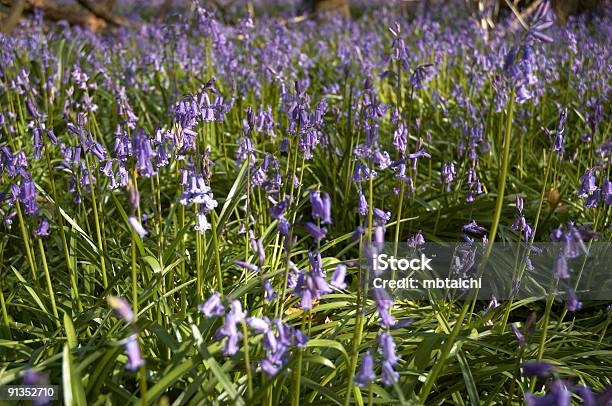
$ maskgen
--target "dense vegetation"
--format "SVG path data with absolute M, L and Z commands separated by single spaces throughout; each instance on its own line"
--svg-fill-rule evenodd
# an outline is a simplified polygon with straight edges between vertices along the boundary
M 0 35 L 0 276 L 2 320 L 0 347 L 0 384 L 43 382 L 60 385 L 65 404 L 173 403 L 178 404 L 523 404 L 610 404 L 612 368 L 609 302 L 559 302 L 550 297 L 485 302 L 374 300 L 365 294 L 359 248 L 372 239 L 407 243 L 480 240 L 526 242 L 561 241 L 572 246 L 610 240 L 612 194 L 610 114 L 611 8 L 557 27 L 543 8 L 523 22 L 512 16 L 488 32 L 458 7 L 448 7 L 407 21 L 393 4 L 370 8 L 358 20 L 294 21 L 242 18 L 237 24 L 225 25 L 202 7 L 167 24 L 152 23 L 100 35 L 69 26 L 46 27 L 39 18 L 23 24 L 10 35 Z

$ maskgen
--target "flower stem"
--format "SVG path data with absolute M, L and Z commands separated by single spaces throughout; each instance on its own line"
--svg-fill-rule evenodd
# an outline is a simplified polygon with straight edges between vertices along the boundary
M 511 135 L 515 97 L 515 89 L 512 88 L 509 101 L 504 141 L 504 153 L 502 159 L 499 178 L 498 191 L 494 215 L 489 235 L 485 258 L 485 262 L 490 255 L 497 232 L 502 210 L 506 183 L 506 180 L 508 173 L 511 139 Z
M 46 257 L 43 244 L 41 238 L 38 238 L 38 245 L 46 281 L 49 293 L 49 297 L 55 322 L 58 328 L 61 328 L 55 299 L 54 292 L 51 281 L 50 275 L 47 264 Z
M 37 274 L 37 269 L 35 263 L 34 263 L 30 246 L 29 237 L 23 215 L 20 206 L 20 202 L 16 200 L 15 204 L 18 216 L 20 226 L 20 230 L 25 247 L 26 255 L 32 274 L 33 282 L 36 283 L 38 275 Z
M 220 261 L 220 255 L 218 238 L 217 231 L 217 220 L 216 213 L 213 209 L 210 213 L 211 213 L 211 232 L 213 240 L 214 253 L 216 269 L 217 273 L 217 289 L 220 294 L 223 295 L 223 279 L 221 266 Z
M 253 389 L 252 374 L 250 360 L 250 352 L 248 339 L 249 337 L 246 322 L 242 320 L 243 337 L 244 349 L 244 356 L 245 366 L 247 377 L 247 387 L 248 399 L 251 399 L 253 396 Z
M 107 276 L 105 262 L 105 257 L 103 247 L 103 243 L 98 212 L 98 210 L 94 183 L 88 156 L 85 156 L 86 163 L 89 180 L 93 211 L 95 224 L 96 228 L 97 246 L 99 252 L 100 258 L 100 264 L 102 272 L 103 286 L 106 289 L 108 286 Z

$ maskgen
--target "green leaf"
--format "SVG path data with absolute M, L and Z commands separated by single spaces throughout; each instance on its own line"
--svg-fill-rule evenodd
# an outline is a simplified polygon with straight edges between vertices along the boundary
M 63 351 L 62 374 L 62 390 L 64 397 L 64 404 L 67 406 L 78 405 L 76 406 L 87 405 L 86 396 L 82 384 L 82 379 L 74 367 L 70 350 L 69 345 L 65 343 Z
M 64 323 L 64 327 L 66 331 L 68 345 L 70 349 L 72 349 L 77 348 L 78 344 L 77 336 L 71 319 L 69 315 L 65 311 L 63 318 Z

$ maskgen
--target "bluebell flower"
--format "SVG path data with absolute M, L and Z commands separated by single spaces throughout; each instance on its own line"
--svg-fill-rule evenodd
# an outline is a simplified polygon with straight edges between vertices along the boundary
M 391 335 L 386 332 L 384 332 L 378 335 L 379 347 L 379 353 L 382 355 L 383 359 L 391 365 L 396 365 L 401 358 L 396 354 L 396 348 L 395 343 Z
M 596 401 L 595 396 L 592 391 L 588 386 L 584 385 L 578 385 L 570 388 L 572 392 L 576 393 L 582 400 L 582 406 L 595 406 L 597 405 Z M 601 404 L 606 404 L 602 402 Z
M 142 238 L 144 238 L 148 233 L 137 218 L 133 216 L 128 216 L 128 221 L 133 230 Z
M 532 393 L 528 392 L 525 393 L 525 401 L 527 406 L 571 406 L 571 396 L 564 382 L 560 380 L 555 380 L 550 383 L 550 388 L 548 393 L 541 397 L 535 397 Z
M 338 264 L 336 267 L 332 276 L 331 286 L 332 286 L 338 289 L 345 289 L 347 285 L 346 285 L 345 281 L 346 273 L 346 266 L 343 264 Z
M 204 314 L 208 318 L 215 316 L 220 316 L 224 314 L 224 307 L 221 300 L 221 296 L 219 292 L 215 292 L 203 303 L 198 306 L 198 310 Z
M 483 227 L 478 225 L 474 219 L 470 223 L 466 224 L 462 227 L 463 232 L 477 236 L 479 236 L 487 232 L 487 229 Z
M 131 371 L 135 371 L 145 364 L 145 362 L 141 355 L 140 347 L 138 341 L 138 335 L 134 333 L 130 335 L 125 343 L 125 347 L 128 358 L 128 362 L 125 368 Z
M 442 183 L 447 186 L 446 187 L 446 191 L 450 193 L 451 187 L 451 185 L 456 176 L 455 166 L 453 162 L 448 162 L 443 164 L 442 171 L 441 170 Z
M 267 317 L 261 318 L 251 316 L 247 318 L 246 322 L 255 332 L 263 334 L 268 332 L 270 329 L 270 321 Z
M 311 222 L 307 222 L 304 226 L 305 230 L 312 236 L 316 243 L 318 243 L 325 237 L 327 233 L 327 229 L 325 228 L 318 227 L 318 226 Z
M 397 129 L 395 130 L 393 138 L 393 145 L 402 155 L 405 153 L 407 146 L 407 138 L 408 132 L 406 126 L 400 122 Z
M 577 196 L 582 198 L 586 197 L 591 193 L 597 190 L 596 179 L 594 172 L 594 169 L 590 168 L 592 169 L 588 169 L 580 179 L 581 184 L 578 191 Z
M 129 324 L 134 322 L 135 318 L 132 308 L 127 301 L 122 297 L 108 296 L 107 300 L 112 309 L 127 323 Z
M 391 385 L 399 380 L 399 373 L 393 369 L 393 364 L 386 360 L 382 360 L 382 373 L 381 375 L 383 383 L 387 386 Z
M 268 278 L 264 278 L 264 283 L 265 299 L 267 303 L 271 302 L 276 296 L 277 295 L 272 286 Z
M 374 295 L 376 303 L 376 307 L 380 318 L 381 318 L 381 325 L 388 328 L 396 325 L 397 321 L 395 317 L 390 314 L 390 310 L 393 305 L 393 301 L 385 290 L 381 288 L 374 288 Z
M 528 377 L 540 377 L 544 378 L 549 376 L 555 369 L 553 365 L 547 362 L 543 361 L 529 361 L 521 365 L 522 371 L 522 375 Z
M 570 288 L 568 288 L 566 292 L 567 296 L 565 305 L 568 311 L 573 313 L 581 309 L 582 308 L 582 304 L 578 299 L 574 290 Z
M 359 387 L 364 387 L 368 385 L 377 378 L 374 371 L 374 361 L 373 357 L 369 351 L 367 351 L 363 358 L 359 369 L 356 375 L 354 380 L 355 384 Z
M 604 202 L 608 205 L 612 205 L 612 181 L 608 180 L 603 181 L 602 189 L 602 197 Z
M 44 372 L 41 372 L 30 369 L 27 369 L 24 374 L 22 384 L 24 386 L 44 386 L 49 384 L 48 374 Z M 42 406 L 51 405 L 53 401 L 50 397 L 42 395 L 44 396 L 38 396 L 31 401 L 33 406 Z
M 201 234 L 199 235 L 204 235 L 205 231 L 210 230 L 211 226 L 207 219 L 206 215 L 206 211 L 204 209 L 200 209 L 197 214 L 196 217 L 196 224 L 193 229 L 197 231 Z
M 320 219 L 322 224 L 331 224 L 331 200 L 327 192 L 321 192 L 317 190 L 310 190 L 310 201 L 312 208 L 312 217 L 315 219 Z
M 243 268 L 250 270 L 254 272 L 259 272 L 260 268 L 256 265 L 245 261 L 239 260 L 234 260 L 233 263 Z
M 247 313 L 242 311 L 241 301 L 235 300 L 230 305 L 230 310 L 226 315 L 224 324 L 217 330 L 216 335 L 217 338 L 225 337 L 226 339 L 224 347 L 222 349 L 223 354 L 227 356 L 236 354 L 239 348 L 238 344 L 240 339 L 242 336 L 238 329 L 238 323 L 241 323 L 245 318 Z
M 374 208 L 373 211 L 374 219 L 374 223 L 377 225 L 384 225 L 389 221 L 391 217 L 391 213 L 388 211 L 385 212 L 384 210 L 378 208 Z
M 282 201 L 269 208 L 269 212 L 271 217 L 274 219 L 279 220 L 286 210 L 288 206 L 288 202 L 284 201 Z
M 369 208 L 367 200 L 363 193 L 360 191 L 358 192 L 357 213 L 362 216 L 366 216 L 368 213 Z
M 33 235 L 36 237 L 45 237 L 49 235 L 50 233 L 50 228 L 48 220 L 44 217 L 41 217 L 37 228 Z

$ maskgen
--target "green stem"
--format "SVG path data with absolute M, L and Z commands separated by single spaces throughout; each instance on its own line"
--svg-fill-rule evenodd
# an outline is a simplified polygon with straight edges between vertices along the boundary
M 105 257 L 103 247 L 103 243 L 98 212 L 97 202 L 96 197 L 95 190 L 95 186 L 92 175 L 88 156 L 86 156 L 86 163 L 90 187 L 90 191 L 91 195 L 94 218 L 96 229 L 97 245 L 100 257 L 100 264 L 102 272 L 103 283 L 103 287 L 106 289 L 108 286 L 107 276 L 105 262 Z
M 218 238 L 217 231 L 217 220 L 216 213 L 213 209 L 211 212 L 211 232 L 213 240 L 213 248 L 215 260 L 216 269 L 217 273 L 217 288 L 219 293 L 223 296 L 223 279 L 221 266 L 220 261 L 220 255 Z
M 463 321 L 465 318 L 471 303 L 467 300 L 463 306 L 455 325 L 449 336 L 445 342 L 439 358 L 428 375 L 419 393 L 419 399 L 424 405 L 435 383 L 445 364 L 447 358 L 461 329 Z
M 20 202 L 16 201 L 15 203 L 19 221 L 20 226 L 20 230 L 25 247 L 26 255 L 32 274 L 33 282 L 36 283 L 38 277 L 37 273 L 37 269 L 33 259 L 29 240 L 29 236 L 22 212 L 20 206 Z
M 138 317 L 138 304 L 137 281 L 137 269 L 136 250 L 135 231 L 131 229 L 131 266 L 132 298 L 132 302 L 134 317 L 136 320 Z
M 249 338 L 247 325 L 243 319 L 242 323 L 244 348 L 245 366 L 247 377 L 247 387 L 248 399 L 251 399 L 253 396 L 253 387 L 252 374 L 250 360 L 250 354 L 248 338 Z
M 61 328 L 57 309 L 56 304 L 54 292 L 52 285 L 45 254 L 43 243 L 41 238 L 38 238 L 38 245 L 44 272 L 50 299 L 53 315 L 55 319 L 55 322 L 58 328 Z
M 504 152 L 501 164 L 501 168 L 499 177 L 498 192 L 494 214 L 489 236 L 485 258 L 488 258 L 491 252 L 495 240 L 503 206 L 504 195 L 506 184 L 506 180 L 508 173 L 509 158 L 510 154 L 511 136 L 513 113 L 515 98 L 515 89 L 512 88 L 509 101 L 504 141 Z

